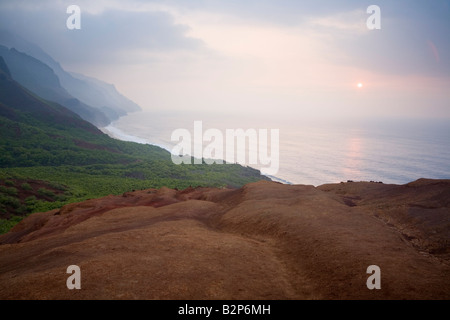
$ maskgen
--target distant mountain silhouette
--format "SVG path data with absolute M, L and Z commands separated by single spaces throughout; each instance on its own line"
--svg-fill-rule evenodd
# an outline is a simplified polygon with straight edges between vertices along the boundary
M 84 120 L 74 112 L 65 108 L 58 104 L 50 101 L 46 101 L 37 96 L 23 87 L 11 77 L 11 73 L 7 64 L 4 59 L 0 55 L 0 115 L 14 122 L 38 127 L 43 130 L 43 126 L 63 126 L 67 129 L 71 127 L 84 130 L 97 135 L 103 134 L 100 130 L 90 123 Z M 48 83 L 56 80 L 49 78 Z M 7 138 L 5 135 L 3 138 Z
M 0 59 L 0 71 L 2 71 L 2 74 L 1 72 L 0 75 L 3 74 L 3 76 L 6 76 L 11 77 L 11 75 L 9 69 L 6 64 L 3 58 L 1 56 Z
M 79 115 L 84 119 L 98 126 L 106 126 L 110 121 L 103 112 L 90 106 L 85 104 L 68 93 L 61 85 L 59 79 L 51 68 L 42 62 L 24 53 L 22 53 L 13 48 L 11 49 L 0 45 L 0 56 L 2 56 L 8 66 L 12 78 L 26 88 L 44 99 L 56 102 L 66 107 Z
M 72 72 L 70 73 L 65 72 L 59 76 L 63 85 L 72 95 L 73 95 L 93 106 L 99 108 L 110 118 L 114 120 L 114 116 L 118 117 L 123 116 L 130 112 L 140 111 L 141 109 L 138 105 L 118 92 L 114 85 L 77 73 Z
M 59 80 L 59 84 L 72 99 L 67 101 L 67 107 L 73 108 L 81 108 L 77 104 L 96 109 L 98 119 L 95 120 L 96 125 L 102 126 L 123 116 L 130 112 L 140 111 L 141 109 L 138 105 L 117 91 L 114 85 L 77 73 L 70 73 L 64 70 L 59 63 L 37 45 L 20 37 L 17 35 L 7 30 L 0 30 L 0 44 L 9 48 L 14 48 L 19 51 L 40 61 L 46 65 L 52 70 Z M 79 114 L 85 118 L 90 115 Z M 98 115 L 99 110 L 103 115 Z M 77 109 L 73 111 L 78 113 Z

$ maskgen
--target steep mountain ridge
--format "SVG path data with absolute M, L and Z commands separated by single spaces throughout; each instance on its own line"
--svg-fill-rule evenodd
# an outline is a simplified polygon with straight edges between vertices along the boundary
M 10 120 L 22 122 L 26 123 L 30 125 L 35 124 L 36 120 L 49 126 L 62 125 L 69 127 L 81 128 L 95 134 L 103 134 L 100 130 L 90 123 L 83 120 L 75 113 L 53 102 L 43 100 L 28 90 L 19 85 L 12 77 L 9 66 L 0 55 L 0 65 L 3 65 L 0 71 L 2 75 L 0 82 L 0 114 Z M 3 134 L 2 139 L 8 136 Z
M 40 61 L 32 57 L 20 52 L 13 48 L 9 49 L 0 45 L 0 56 L 2 56 L 8 66 L 12 78 L 26 88 L 37 95 L 47 100 L 56 102 L 75 112 L 84 119 L 98 126 L 102 126 L 106 125 L 110 122 L 106 116 L 100 111 L 83 103 L 69 94 L 60 84 L 59 79 L 51 68 Z
M 7 30 L 0 30 L 0 43 L 8 48 L 14 48 L 28 55 L 37 59 L 50 67 L 58 78 L 61 86 L 72 96 L 81 102 L 100 111 L 106 115 L 111 122 L 119 117 L 131 112 L 141 111 L 141 107 L 117 91 L 115 87 L 112 85 L 91 77 L 87 77 L 78 73 L 72 73 L 65 71 L 57 61 L 35 44 L 22 38 L 15 34 Z

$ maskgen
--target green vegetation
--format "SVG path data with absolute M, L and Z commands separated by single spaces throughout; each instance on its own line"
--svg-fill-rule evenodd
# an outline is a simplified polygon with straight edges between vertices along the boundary
M 43 197 L 55 198 L 55 194 L 50 190 L 44 188 L 40 188 L 39 190 L 38 188 L 38 194 Z
M 18 187 L 7 187 L 0 184 L 0 214 L 8 213 L 14 216 L 46 211 L 58 208 L 66 204 L 109 195 L 119 195 L 128 191 L 164 187 L 183 189 L 199 186 L 224 187 L 228 186 L 237 187 L 249 182 L 261 180 L 257 170 L 232 164 L 222 165 L 176 165 L 169 161 L 158 160 L 160 161 L 142 161 L 127 165 L 123 164 L 109 164 L 82 166 L 48 166 L 3 168 L 0 172 L 0 179 L 9 179 L 9 181 L 17 181 Z M 33 191 L 30 182 L 21 182 L 30 180 L 39 181 L 44 185 Z M 7 227 L 15 224 L 3 224 L 3 231 Z
M 15 225 L 20 222 L 23 218 L 23 217 L 18 216 L 14 216 L 7 220 L 5 219 L 0 219 L 0 234 L 6 233 L 7 232 Z
M 13 187 L 10 187 L 0 186 L 0 193 L 5 194 L 11 196 L 17 196 L 17 189 Z
M 25 183 L 24 182 L 21 186 L 22 189 L 27 191 L 31 191 L 32 189 L 33 188 L 29 185 L 31 184 Z
M 5 183 L 6 186 L 10 186 L 10 187 L 14 186 L 14 182 L 9 180 L 6 180 Z
M 104 196 L 110 194 L 120 194 L 127 191 L 140 189 L 165 187 L 182 189 L 192 186 L 206 186 L 223 187 L 227 186 L 238 187 L 250 181 L 260 181 L 257 170 L 236 165 L 176 165 L 169 161 L 160 161 L 152 162 L 148 161 L 126 165 L 113 165 L 109 164 L 85 166 L 66 166 L 50 167 L 46 166 L 14 168 L 9 168 L 4 171 L 8 176 L 18 180 L 23 179 L 30 179 L 47 181 L 50 187 L 62 186 L 65 195 L 76 201 Z M 44 190 L 38 189 L 40 195 L 53 196 Z

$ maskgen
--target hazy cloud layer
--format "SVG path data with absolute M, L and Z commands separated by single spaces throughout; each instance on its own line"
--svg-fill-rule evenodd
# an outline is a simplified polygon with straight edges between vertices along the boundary
M 35 42 L 61 62 L 70 64 L 74 62 L 82 62 L 86 64 L 97 63 L 122 63 L 138 58 L 141 52 L 159 52 L 183 50 L 194 50 L 202 45 L 201 40 L 185 37 L 188 27 L 176 24 L 170 14 L 162 11 L 156 12 L 122 11 L 118 6 L 104 7 L 100 12 L 95 7 L 88 11 L 89 5 L 84 6 L 80 4 L 81 12 L 81 30 L 67 30 L 66 21 L 69 16 L 66 12 L 67 5 L 59 2 L 52 6 L 48 2 L 40 7 L 36 7 L 34 3 L 15 6 L 6 5 L 0 14 L 0 27 L 8 29 L 29 40 Z
M 303 114 L 343 114 L 415 116 L 427 115 L 450 116 L 449 104 L 450 66 L 450 0 L 395 1 L 273 0 L 168 0 L 29 1 L 0 1 L 0 28 L 6 28 L 39 45 L 69 70 L 83 73 L 114 83 L 123 92 L 145 108 L 246 110 L 250 112 L 271 110 L 275 104 L 280 112 Z M 81 30 L 67 30 L 66 25 L 66 7 L 72 4 L 79 5 L 82 11 Z M 367 6 L 375 4 L 381 8 L 381 30 L 367 30 Z M 364 83 L 364 90 L 355 89 L 358 82 Z

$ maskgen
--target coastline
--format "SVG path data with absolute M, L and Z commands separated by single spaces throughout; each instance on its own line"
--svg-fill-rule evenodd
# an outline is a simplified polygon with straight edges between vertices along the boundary
M 99 127 L 99 130 L 106 134 L 112 138 L 120 140 L 129 142 L 133 142 L 141 144 L 147 144 L 159 147 L 171 152 L 171 151 L 168 146 L 164 146 L 159 144 L 153 143 L 146 139 L 136 136 L 130 135 L 126 133 L 114 126 L 114 121 L 107 126 L 105 127 Z
M 144 144 L 149 144 L 149 142 L 145 139 L 140 138 L 135 136 L 129 135 L 125 133 L 119 129 L 115 127 L 113 122 L 111 122 L 111 123 L 104 127 L 98 127 L 102 132 L 106 134 L 112 138 L 124 141 L 134 142 Z
M 334 181 L 381 181 L 385 183 L 404 184 L 422 177 L 437 179 L 450 179 L 448 168 L 450 152 L 446 150 L 445 144 L 450 137 L 447 129 L 442 122 L 407 122 L 403 121 L 383 123 L 374 120 L 363 127 L 359 124 L 325 123 L 315 123 L 309 126 L 305 124 L 293 126 L 288 123 L 278 123 L 273 127 L 280 129 L 279 171 L 274 175 L 262 174 L 272 180 L 286 184 L 304 184 L 318 186 Z M 203 119 L 205 129 L 216 128 L 223 131 L 227 128 L 271 128 L 266 125 L 255 123 L 255 119 L 241 119 L 229 122 L 207 114 L 174 114 L 156 110 L 130 114 L 104 127 L 102 131 L 116 139 L 159 146 L 171 153 L 177 143 L 169 140 L 174 129 L 183 128 L 192 129 L 193 120 Z M 257 165 L 248 165 L 250 167 L 261 170 Z
M 159 147 L 171 153 L 171 147 L 153 143 L 146 139 L 137 136 L 131 135 L 126 133 L 114 126 L 114 122 L 111 123 L 104 127 L 99 127 L 99 130 L 106 134 L 112 138 L 124 141 L 133 142 L 143 144 L 147 144 Z M 270 179 L 275 182 L 278 182 L 284 184 L 293 185 L 293 183 L 281 178 L 271 175 L 265 175 L 260 171 L 262 175 Z M 258 170 L 260 169 L 254 168 Z

